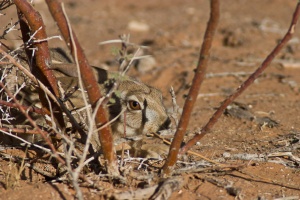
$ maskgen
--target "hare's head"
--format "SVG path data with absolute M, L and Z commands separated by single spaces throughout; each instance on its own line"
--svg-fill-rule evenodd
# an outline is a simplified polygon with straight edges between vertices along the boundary
M 168 128 L 170 121 L 162 101 L 162 95 L 160 91 L 152 87 L 146 85 L 137 81 L 131 80 L 121 81 L 116 94 L 119 97 L 114 99 L 117 100 L 111 105 L 110 109 L 110 113 L 112 118 L 117 116 L 121 111 L 122 113 L 117 120 L 112 126 L 114 134 L 121 136 L 126 133 L 126 136 L 133 136 L 155 132 L 164 128 Z
M 118 82 L 118 88 L 115 90 L 108 106 L 110 117 L 113 122 L 111 125 L 115 137 L 120 137 L 125 135 L 129 137 L 131 136 L 144 135 L 148 133 L 156 132 L 160 130 L 168 128 L 170 121 L 162 101 L 162 95 L 160 91 L 143 83 L 139 82 L 128 76 L 121 76 L 117 73 L 110 73 L 100 68 L 94 68 L 99 86 L 104 93 L 109 92 L 116 81 Z M 77 85 L 77 78 L 71 77 L 60 77 L 59 79 L 63 84 L 64 90 L 70 93 L 74 85 Z M 71 97 L 68 97 L 77 108 L 81 108 L 85 106 L 81 96 L 81 91 L 77 90 L 76 92 L 73 92 Z

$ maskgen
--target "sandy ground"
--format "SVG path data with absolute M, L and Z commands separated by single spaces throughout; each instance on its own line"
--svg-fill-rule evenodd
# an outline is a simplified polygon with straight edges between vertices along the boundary
M 223 115 L 210 133 L 205 136 L 193 150 L 210 159 L 218 159 L 224 163 L 241 166 L 238 170 L 221 172 L 213 171 L 181 175 L 188 180 L 181 190 L 173 193 L 171 199 L 273 199 L 287 197 L 300 198 L 299 158 L 300 154 L 300 102 L 299 98 L 300 68 L 300 58 L 299 27 L 293 38 L 259 79 L 244 93 L 236 101 L 243 104 L 256 118 L 267 117 L 279 123 L 277 127 L 269 127 L 265 124 L 260 124 L 255 120 L 240 119 L 236 117 Z M 66 12 L 91 64 L 99 67 L 105 63 L 108 68 L 115 68 L 112 45 L 98 46 L 99 42 L 118 38 L 122 34 L 130 34 L 131 43 L 148 45 L 156 63 L 153 67 L 147 69 L 142 66 L 130 70 L 129 74 L 160 89 L 164 95 L 166 107 L 170 108 L 172 104 L 168 91 L 172 85 L 176 92 L 178 104 L 182 107 L 192 79 L 209 14 L 209 1 L 197 0 L 182 1 L 178 0 L 153 1 L 98 1 L 89 0 L 85 1 L 65 1 Z M 214 41 L 207 74 L 213 74 L 204 81 L 190 122 L 187 137 L 192 137 L 195 131 L 205 124 L 223 99 L 237 88 L 247 77 L 237 73 L 248 74 L 255 70 L 283 36 L 289 26 L 296 1 L 269 0 L 228 0 L 221 2 L 221 17 Z M 23 175 L 15 187 L 7 189 L 0 185 L 0 199 L 73 199 L 74 192 L 70 184 L 46 182 L 44 177 L 31 171 L 30 178 Z M 44 2 L 36 2 L 35 7 L 43 16 L 49 36 L 59 35 L 58 30 L 50 15 Z M 289 152 L 291 156 L 275 156 L 267 160 L 233 158 L 236 154 L 259 155 L 266 155 L 280 152 Z M 5 173 L 11 170 L 9 162 L 0 158 L 0 182 L 4 183 Z M 85 199 L 96 199 L 103 198 L 96 190 L 83 188 Z M 56 39 L 50 41 L 50 46 L 55 47 L 59 46 L 64 48 L 63 42 Z M 14 15 L 14 6 L 5 11 L 6 17 L 16 19 Z M 133 182 L 131 186 L 116 187 L 120 190 L 134 189 L 138 184 Z M 21 45 L 21 40 L 10 40 L 8 45 L 15 46 Z M 141 23 L 137 28 L 129 26 L 134 22 Z M 107 190 L 112 190 L 111 185 L 107 184 Z M 235 189 L 231 193 L 229 188 Z

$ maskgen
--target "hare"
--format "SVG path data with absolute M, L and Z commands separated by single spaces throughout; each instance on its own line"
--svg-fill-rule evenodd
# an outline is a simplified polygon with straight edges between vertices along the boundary
M 156 132 L 160 130 L 168 128 L 170 121 L 162 101 L 162 93 L 157 89 L 138 81 L 133 78 L 126 76 L 122 76 L 116 72 L 109 72 L 101 68 L 93 67 L 93 70 L 98 82 L 100 88 L 104 95 L 110 92 L 115 82 L 118 85 L 113 92 L 112 96 L 107 105 L 109 111 L 110 119 L 111 120 L 115 119 L 111 125 L 115 142 L 122 138 L 136 138 L 132 140 L 137 140 L 149 133 Z M 64 91 L 65 99 L 62 100 L 71 103 L 73 112 L 86 106 L 83 102 L 82 92 L 79 90 L 78 81 L 75 65 L 71 61 L 60 49 L 55 49 L 50 52 L 53 59 L 51 67 L 52 68 L 61 88 Z M 25 91 L 22 97 L 35 106 L 38 101 L 38 97 L 29 91 Z M 98 140 L 95 138 L 93 143 L 94 149 L 99 149 L 100 145 Z M 140 148 L 140 146 L 132 143 L 130 145 L 135 149 Z

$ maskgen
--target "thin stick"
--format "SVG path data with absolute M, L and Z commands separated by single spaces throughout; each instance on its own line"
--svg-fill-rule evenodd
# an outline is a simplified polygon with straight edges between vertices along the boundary
M 45 114 L 43 110 L 39 108 L 31 106 L 26 106 L 22 105 L 23 109 L 27 111 L 32 112 L 39 114 Z M 14 103 L 9 102 L 1 100 L 0 101 L 0 105 L 2 105 L 12 108 L 18 108 L 18 105 Z
M 51 63 L 50 51 L 49 50 L 46 31 L 44 23 L 42 18 L 39 12 L 37 12 L 27 0 L 15 0 L 14 2 L 17 8 L 18 12 L 18 16 L 20 20 L 20 25 L 22 36 L 23 41 L 25 45 L 25 51 L 27 55 L 29 63 L 30 68 L 35 77 L 43 83 L 54 93 L 56 97 L 60 97 L 56 78 L 52 70 L 49 70 Z M 53 126 L 54 124 L 59 126 L 59 128 L 64 129 L 65 125 L 62 113 L 59 105 L 51 101 L 51 106 L 55 112 L 53 114 L 56 120 L 52 122 L 47 121 L 48 124 Z M 38 88 L 38 92 L 39 96 L 43 109 L 50 111 L 48 102 L 43 91 Z M 43 41 L 41 42 L 35 42 L 34 38 L 35 39 Z M 31 36 L 29 37 L 28 33 L 31 33 Z M 30 51 L 33 46 L 34 50 Z M 29 48 L 27 48 L 27 44 L 29 44 Z
M 0 127 L 0 130 L 8 132 L 20 133 L 25 134 L 40 134 L 40 130 L 34 130 L 29 129 L 25 128 L 12 128 Z M 41 130 L 46 135 L 49 133 L 45 131 L 44 131 Z
M 237 88 L 236 92 L 229 96 L 221 105 L 218 109 L 213 115 L 210 119 L 208 123 L 203 127 L 199 133 L 198 133 L 181 148 L 180 153 L 181 154 L 183 154 L 188 150 L 195 144 L 210 130 L 220 117 L 228 105 L 241 94 L 244 90 L 248 88 L 261 73 L 268 67 L 271 62 L 275 57 L 281 50 L 286 43 L 291 39 L 295 31 L 295 27 L 297 23 L 300 13 L 300 3 L 299 1 L 294 12 L 291 24 L 287 32 L 283 38 L 279 43 L 267 57 L 254 73 L 241 85 Z
M 174 120 L 175 122 L 175 126 L 177 129 L 179 121 L 179 119 L 178 118 L 180 113 L 179 111 L 179 107 L 177 103 L 176 98 L 175 92 L 172 86 L 171 85 L 170 91 L 169 91 L 171 95 L 172 99 L 172 104 L 173 110 L 171 114 L 171 116 Z
M 300 189 L 299 185 L 291 185 L 287 183 L 282 183 L 275 180 L 274 180 L 267 178 L 262 177 L 257 175 L 250 174 L 241 170 L 236 170 L 238 171 L 233 171 L 225 174 L 227 175 L 239 178 L 246 180 L 250 182 L 258 182 L 265 183 L 273 185 L 275 185 L 286 188 L 296 190 L 300 190 Z M 245 175 L 249 177 L 247 177 L 243 176 Z M 241 174 L 243 175 L 240 175 Z
M 2 129 L 0 129 L 0 132 L 16 139 L 28 145 L 33 146 L 46 152 L 47 153 L 51 154 L 52 156 L 52 154 L 51 150 L 36 144 L 28 142 L 28 141 L 15 135 L 8 131 L 6 131 Z
M 210 159 L 205 157 L 200 154 L 193 151 L 189 151 L 191 150 L 187 151 L 188 154 L 200 157 L 201 159 L 202 157 L 202 159 L 214 164 L 218 165 L 222 165 L 223 164 L 214 161 Z M 152 133 L 152 134 L 160 139 L 165 143 L 169 145 L 171 144 L 171 142 L 162 137 L 158 134 L 156 133 Z
M 27 0 L 15 0 L 14 2 L 18 8 L 26 18 L 28 22 L 32 32 L 36 31 L 35 38 L 38 40 L 43 40 L 47 38 L 45 27 L 41 15 L 36 11 L 33 8 Z M 43 81 L 49 81 L 50 85 L 53 90 L 55 95 L 58 97 L 59 95 L 56 78 L 55 77 L 52 71 L 53 70 L 49 70 L 49 66 L 46 65 L 51 63 L 51 61 L 50 54 L 47 41 L 45 41 L 41 42 L 35 43 L 35 45 L 38 49 L 36 53 L 36 64 L 46 78 L 47 79 Z M 28 38 L 28 32 L 26 32 L 21 34 L 26 35 L 27 35 Z M 25 43 L 27 42 L 26 38 L 23 38 Z M 22 31 L 22 26 L 21 29 Z
M 210 50 L 212 43 L 214 34 L 216 30 L 219 18 L 219 0 L 211 0 L 210 6 L 211 8 L 210 18 L 208 23 L 200 53 L 198 64 L 190 91 L 184 105 L 183 112 L 179 122 L 178 127 L 171 145 L 168 157 L 163 167 L 163 173 L 168 176 L 169 176 L 175 165 L 180 147 L 183 140 L 184 135 L 187 128 L 191 113 L 195 104 L 200 87 L 204 79 L 208 61 L 210 54 Z

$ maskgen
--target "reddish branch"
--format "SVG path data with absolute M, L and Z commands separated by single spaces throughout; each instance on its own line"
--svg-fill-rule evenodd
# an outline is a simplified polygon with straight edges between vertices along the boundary
M 86 89 L 92 108 L 95 108 L 97 102 L 102 96 L 95 77 L 91 68 L 80 45 L 74 32 L 70 33 L 69 30 L 71 30 L 64 15 L 61 4 L 61 1 L 53 0 L 46 0 L 50 11 L 58 26 L 67 44 L 71 51 L 73 58 L 77 57 L 79 65 L 83 83 Z M 107 162 L 106 165 L 109 174 L 119 175 L 117 165 L 116 156 L 114 151 L 112 134 L 110 126 L 106 126 L 98 133 L 104 155 Z M 108 113 L 104 106 L 100 106 L 100 107 L 97 111 L 96 118 L 96 122 L 97 128 L 104 124 L 108 123 Z M 77 54 L 76 56 L 74 50 L 76 48 Z M 71 35 L 73 36 L 73 40 L 71 39 Z
M 42 109 L 36 107 L 26 106 L 22 105 L 22 108 L 27 111 L 32 112 L 39 114 L 45 115 L 43 114 L 45 114 Z M 16 103 L 7 102 L 0 99 L 0 105 L 2 105 L 13 108 L 17 108 L 21 105 L 17 105 Z
M 51 61 L 50 53 L 47 40 L 45 40 L 47 36 L 44 23 L 41 16 L 31 5 L 27 0 L 15 0 L 14 2 L 18 9 L 18 15 L 20 20 L 20 24 L 22 35 L 23 40 L 25 44 L 25 49 L 28 59 L 29 66 L 33 67 L 31 68 L 32 72 L 35 76 L 38 79 L 55 94 L 56 97 L 60 97 L 56 79 L 53 73 L 50 69 Z M 59 108 L 59 106 L 50 101 L 52 105 L 53 113 L 56 119 L 57 123 L 61 128 L 65 127 L 62 112 L 56 112 Z M 45 95 L 43 91 L 39 88 L 39 95 L 43 108 L 50 111 L 49 104 Z M 35 55 L 32 55 L 28 49 L 26 44 L 30 43 L 29 38 L 29 30 L 31 35 L 35 34 L 32 43 L 36 50 Z M 36 40 L 35 39 L 43 42 L 33 42 Z
M 179 122 L 177 130 L 175 134 L 174 139 L 170 147 L 169 155 L 168 156 L 166 162 L 163 167 L 163 173 L 169 176 L 177 160 L 178 153 L 186 131 L 191 114 L 193 108 L 196 101 L 199 90 L 202 83 L 205 77 L 205 73 L 207 68 L 207 64 L 210 56 L 210 50 L 215 32 L 216 30 L 219 18 L 219 0 L 211 0 L 210 6 L 211 8 L 210 18 L 207 27 L 204 37 L 197 68 L 195 74 L 190 91 L 184 105 L 183 112 Z
M 9 128 L 1 127 L 0 130 L 7 132 L 19 133 L 24 134 L 40 134 L 40 132 L 43 132 L 44 135 L 46 135 L 49 133 L 41 130 L 34 130 L 23 128 Z
M 242 85 L 237 88 L 236 92 L 228 97 L 221 105 L 218 109 L 213 115 L 208 122 L 195 137 L 188 141 L 186 145 L 181 148 L 180 153 L 181 154 L 185 153 L 188 150 L 206 134 L 213 126 L 217 121 L 218 119 L 222 114 L 227 106 L 242 93 L 245 89 L 249 87 L 260 74 L 268 67 L 271 62 L 280 51 L 283 47 L 292 37 L 295 31 L 295 27 L 299 17 L 300 13 L 300 2 L 298 2 L 297 6 L 294 12 L 291 24 L 286 34 L 283 38 L 279 43 L 258 68 Z
M 48 41 L 44 41 L 39 43 L 33 43 L 37 50 L 35 54 L 36 66 L 38 66 L 41 71 L 46 78 L 46 79 L 41 81 L 47 86 L 50 86 L 57 97 L 59 97 L 59 91 L 57 86 L 57 82 L 55 77 L 51 70 L 49 69 L 51 62 L 50 52 L 48 46 Z M 18 9 L 24 16 L 26 19 L 31 31 L 31 35 L 35 33 L 34 38 L 38 40 L 43 40 L 47 38 L 45 27 L 41 15 L 36 11 L 34 9 L 31 5 L 27 0 L 13 0 Z M 25 44 L 29 42 L 29 31 L 28 33 L 29 27 L 22 33 Z M 24 18 L 21 17 L 22 24 L 26 23 Z M 32 74 L 40 76 L 40 74 L 35 74 L 35 70 Z M 44 83 L 49 81 L 49 85 Z M 31 60 L 31 57 L 28 58 Z

